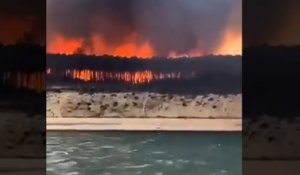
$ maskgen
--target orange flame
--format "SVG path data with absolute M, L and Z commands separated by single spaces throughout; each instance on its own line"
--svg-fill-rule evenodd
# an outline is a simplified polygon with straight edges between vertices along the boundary
M 83 39 L 78 39 L 74 38 L 68 39 L 70 38 L 66 38 L 60 35 L 56 35 L 51 41 L 52 42 L 48 42 L 47 47 L 47 51 L 48 53 L 52 53 L 69 54 L 73 54 L 79 47 L 80 49 L 83 44 Z
M 242 38 L 241 33 L 238 32 L 233 30 L 227 29 L 224 33 L 223 39 L 220 45 L 217 49 L 215 53 L 216 54 L 225 54 L 238 55 L 242 54 Z
M 242 33 L 241 26 L 238 26 L 230 25 L 223 31 L 223 35 L 221 39 L 221 42 L 217 48 L 215 52 L 215 54 L 220 54 L 225 55 L 223 54 L 237 55 L 241 55 L 242 53 Z M 236 8 L 231 12 L 231 16 L 229 20 L 229 24 L 234 24 L 241 23 L 241 12 L 242 8 L 240 5 L 242 4 L 237 4 L 237 8 Z
M 27 73 L 23 72 L 13 72 L 15 73 L 9 72 L 5 72 L 2 78 L 3 83 L 7 85 L 11 85 L 18 88 L 23 88 L 38 91 L 36 92 L 41 92 L 46 90 L 46 76 L 44 72 Z
M 137 41 L 138 35 L 134 33 L 125 39 L 124 43 L 114 48 L 108 46 L 100 35 L 95 35 L 92 40 L 93 44 L 93 53 L 97 55 L 101 55 L 106 54 L 125 57 L 130 57 L 137 56 L 143 58 L 149 58 L 153 56 L 154 52 L 150 43 L 146 41 L 140 45 L 137 44 Z
M 100 35 L 95 35 L 92 39 L 92 47 L 93 48 L 83 47 L 83 39 L 69 38 L 71 39 L 58 35 L 56 35 L 52 41 L 47 45 L 47 52 L 50 53 L 73 54 L 79 49 L 83 49 L 83 52 L 87 54 L 91 54 L 102 55 L 106 54 L 119 56 L 126 57 L 130 57 L 137 56 L 143 58 L 150 58 L 155 55 L 154 54 L 152 47 L 148 41 L 145 42 L 140 45 L 137 44 L 137 34 L 133 34 L 126 39 L 125 39 L 124 43 L 114 48 L 108 45 L 103 39 Z
M 27 20 L 23 20 L 22 18 L 14 17 L 8 17 L 8 18 L 2 15 L 0 17 L 0 23 L 1 27 L 0 34 L 0 43 L 7 44 L 13 44 L 17 43 L 24 33 L 29 32 L 30 32 L 32 26 L 32 22 L 31 19 Z
M 125 43 L 125 44 L 120 46 L 116 48 L 115 52 L 113 54 L 115 55 L 127 57 L 132 56 L 138 56 L 144 58 L 149 58 L 153 56 L 153 52 L 151 47 L 149 43 L 147 42 L 146 42 L 139 47 L 134 43 Z
M 138 38 L 137 34 L 133 33 L 133 34 L 124 39 L 123 43 L 114 47 L 108 44 L 104 40 L 101 35 L 94 35 L 91 42 L 92 47 L 83 46 L 84 42 L 84 38 L 66 38 L 60 35 L 56 35 L 49 43 L 47 46 L 47 52 L 49 53 L 72 54 L 76 53 L 79 49 L 83 49 L 82 52 L 86 54 L 105 55 L 105 54 L 109 55 L 127 57 L 132 57 L 136 56 L 140 58 L 150 58 L 155 56 L 155 52 L 150 42 L 146 40 L 140 44 L 137 43 Z M 242 51 L 241 42 L 242 44 L 241 33 L 235 31 L 231 29 L 225 30 L 223 35 L 222 40 L 219 46 L 212 54 L 229 54 L 234 55 L 241 54 Z M 194 49 L 184 54 L 180 54 L 175 51 L 171 51 L 168 55 L 168 58 L 189 57 L 194 57 L 201 56 L 205 53 L 200 49 Z

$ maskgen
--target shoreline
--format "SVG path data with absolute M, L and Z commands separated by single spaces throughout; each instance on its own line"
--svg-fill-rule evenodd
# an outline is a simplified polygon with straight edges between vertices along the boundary
M 68 91 L 62 92 L 47 92 L 47 131 L 191 131 L 214 132 L 242 132 L 241 102 L 242 98 L 241 94 L 236 94 L 218 95 L 216 94 L 194 95 L 163 94 L 151 92 L 114 92 L 106 93 L 102 92 L 92 93 L 86 92 L 84 93 Z
M 213 132 L 242 132 L 242 118 L 232 119 L 217 119 L 185 118 L 68 118 L 53 118 L 47 117 L 47 131 L 190 131 Z

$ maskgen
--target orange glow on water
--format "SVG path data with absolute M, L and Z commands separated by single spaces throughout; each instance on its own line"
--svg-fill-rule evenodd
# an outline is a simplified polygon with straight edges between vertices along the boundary
M 21 88 L 33 90 L 40 92 L 45 91 L 46 89 L 46 77 L 45 73 L 41 72 L 30 73 L 18 72 L 14 73 L 8 72 L 3 74 L 2 80 L 5 85 L 10 85 L 19 88 Z
M 154 79 L 154 76 L 152 72 L 147 70 L 146 71 L 126 72 L 105 72 L 101 71 L 81 70 L 67 70 L 66 72 L 66 76 L 75 79 L 77 79 L 85 81 L 91 81 L 102 82 L 108 79 L 113 80 L 115 79 L 123 82 L 135 84 L 139 84 L 148 83 Z
M 72 69 L 74 70 L 66 70 L 61 72 L 59 71 L 55 71 L 49 68 L 47 70 L 47 76 L 56 76 L 56 75 L 65 77 L 70 78 L 73 80 L 78 80 L 86 82 L 93 82 L 100 83 L 112 81 L 116 81 L 125 83 L 134 84 L 145 84 L 150 83 L 154 81 L 171 79 L 175 80 L 177 79 L 178 80 L 184 78 L 191 78 L 195 77 L 195 73 L 193 72 L 188 73 L 176 72 L 166 72 L 156 73 L 152 71 L 148 70 L 138 71 L 127 71 L 117 72 L 97 71 L 85 69 L 81 70 Z

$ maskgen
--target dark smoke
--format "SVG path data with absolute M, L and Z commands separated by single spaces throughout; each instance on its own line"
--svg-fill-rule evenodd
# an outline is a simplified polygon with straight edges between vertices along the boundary
M 232 13 L 236 10 L 241 11 L 241 0 L 125 0 L 47 0 L 47 32 L 48 42 L 56 34 L 61 34 L 65 37 L 76 38 L 83 37 L 85 40 L 85 47 L 91 48 L 91 39 L 94 34 L 100 34 L 110 46 L 116 46 L 122 43 L 125 37 L 134 32 L 138 33 L 140 38 L 138 38 L 141 42 L 148 40 L 154 48 L 156 55 L 166 55 L 171 51 L 175 50 L 179 53 L 185 53 L 191 50 L 200 48 L 206 53 L 212 53 L 219 43 L 221 39 L 222 33 L 227 28 L 230 21 L 234 20 L 230 27 L 240 30 L 241 26 L 241 14 L 237 15 L 232 20 Z
M 277 45 L 280 44 L 285 44 L 289 45 L 300 44 L 300 39 L 298 34 L 300 29 L 299 15 L 300 15 L 300 0 L 245 0 L 243 2 L 243 45 L 247 47 L 250 46 L 265 44 Z
M 29 30 L 23 33 L 15 32 L 17 33 L 12 33 L 12 36 L 4 36 L 10 38 L 16 42 L 21 42 L 23 43 L 32 42 L 40 44 L 45 45 L 46 25 L 46 16 L 45 12 L 46 8 L 46 2 L 39 0 L 25 0 L 27 1 L 19 0 L 7 0 L 3 1 L 0 1 L 0 23 L 2 30 L 4 25 L 5 27 L 8 21 L 15 21 L 13 20 L 21 21 L 24 25 L 28 25 Z M 4 41 L 1 40 L 5 32 L 0 30 L 0 43 Z M 9 30 L 17 31 L 18 29 L 13 26 Z

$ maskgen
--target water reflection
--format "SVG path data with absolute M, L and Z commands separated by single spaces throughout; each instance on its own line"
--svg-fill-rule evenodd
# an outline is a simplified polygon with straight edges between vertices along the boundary
M 195 72 L 155 72 L 150 70 L 136 71 L 121 71 L 123 72 L 117 71 L 112 72 L 97 70 L 92 70 L 86 69 L 80 70 L 72 69 L 74 70 L 69 69 L 64 71 L 58 71 L 48 68 L 47 71 L 47 75 L 50 76 L 62 76 L 67 78 L 71 78 L 73 80 L 80 80 L 86 82 L 99 82 L 116 81 L 134 84 L 142 84 L 149 83 L 154 81 L 172 79 L 189 79 L 195 77 Z
M 23 88 L 38 91 L 38 92 L 45 91 L 46 80 L 45 76 L 46 76 L 44 72 L 35 72 L 31 73 L 21 72 L 6 72 L 2 74 L 2 83 L 5 85 L 14 86 L 12 87 Z

